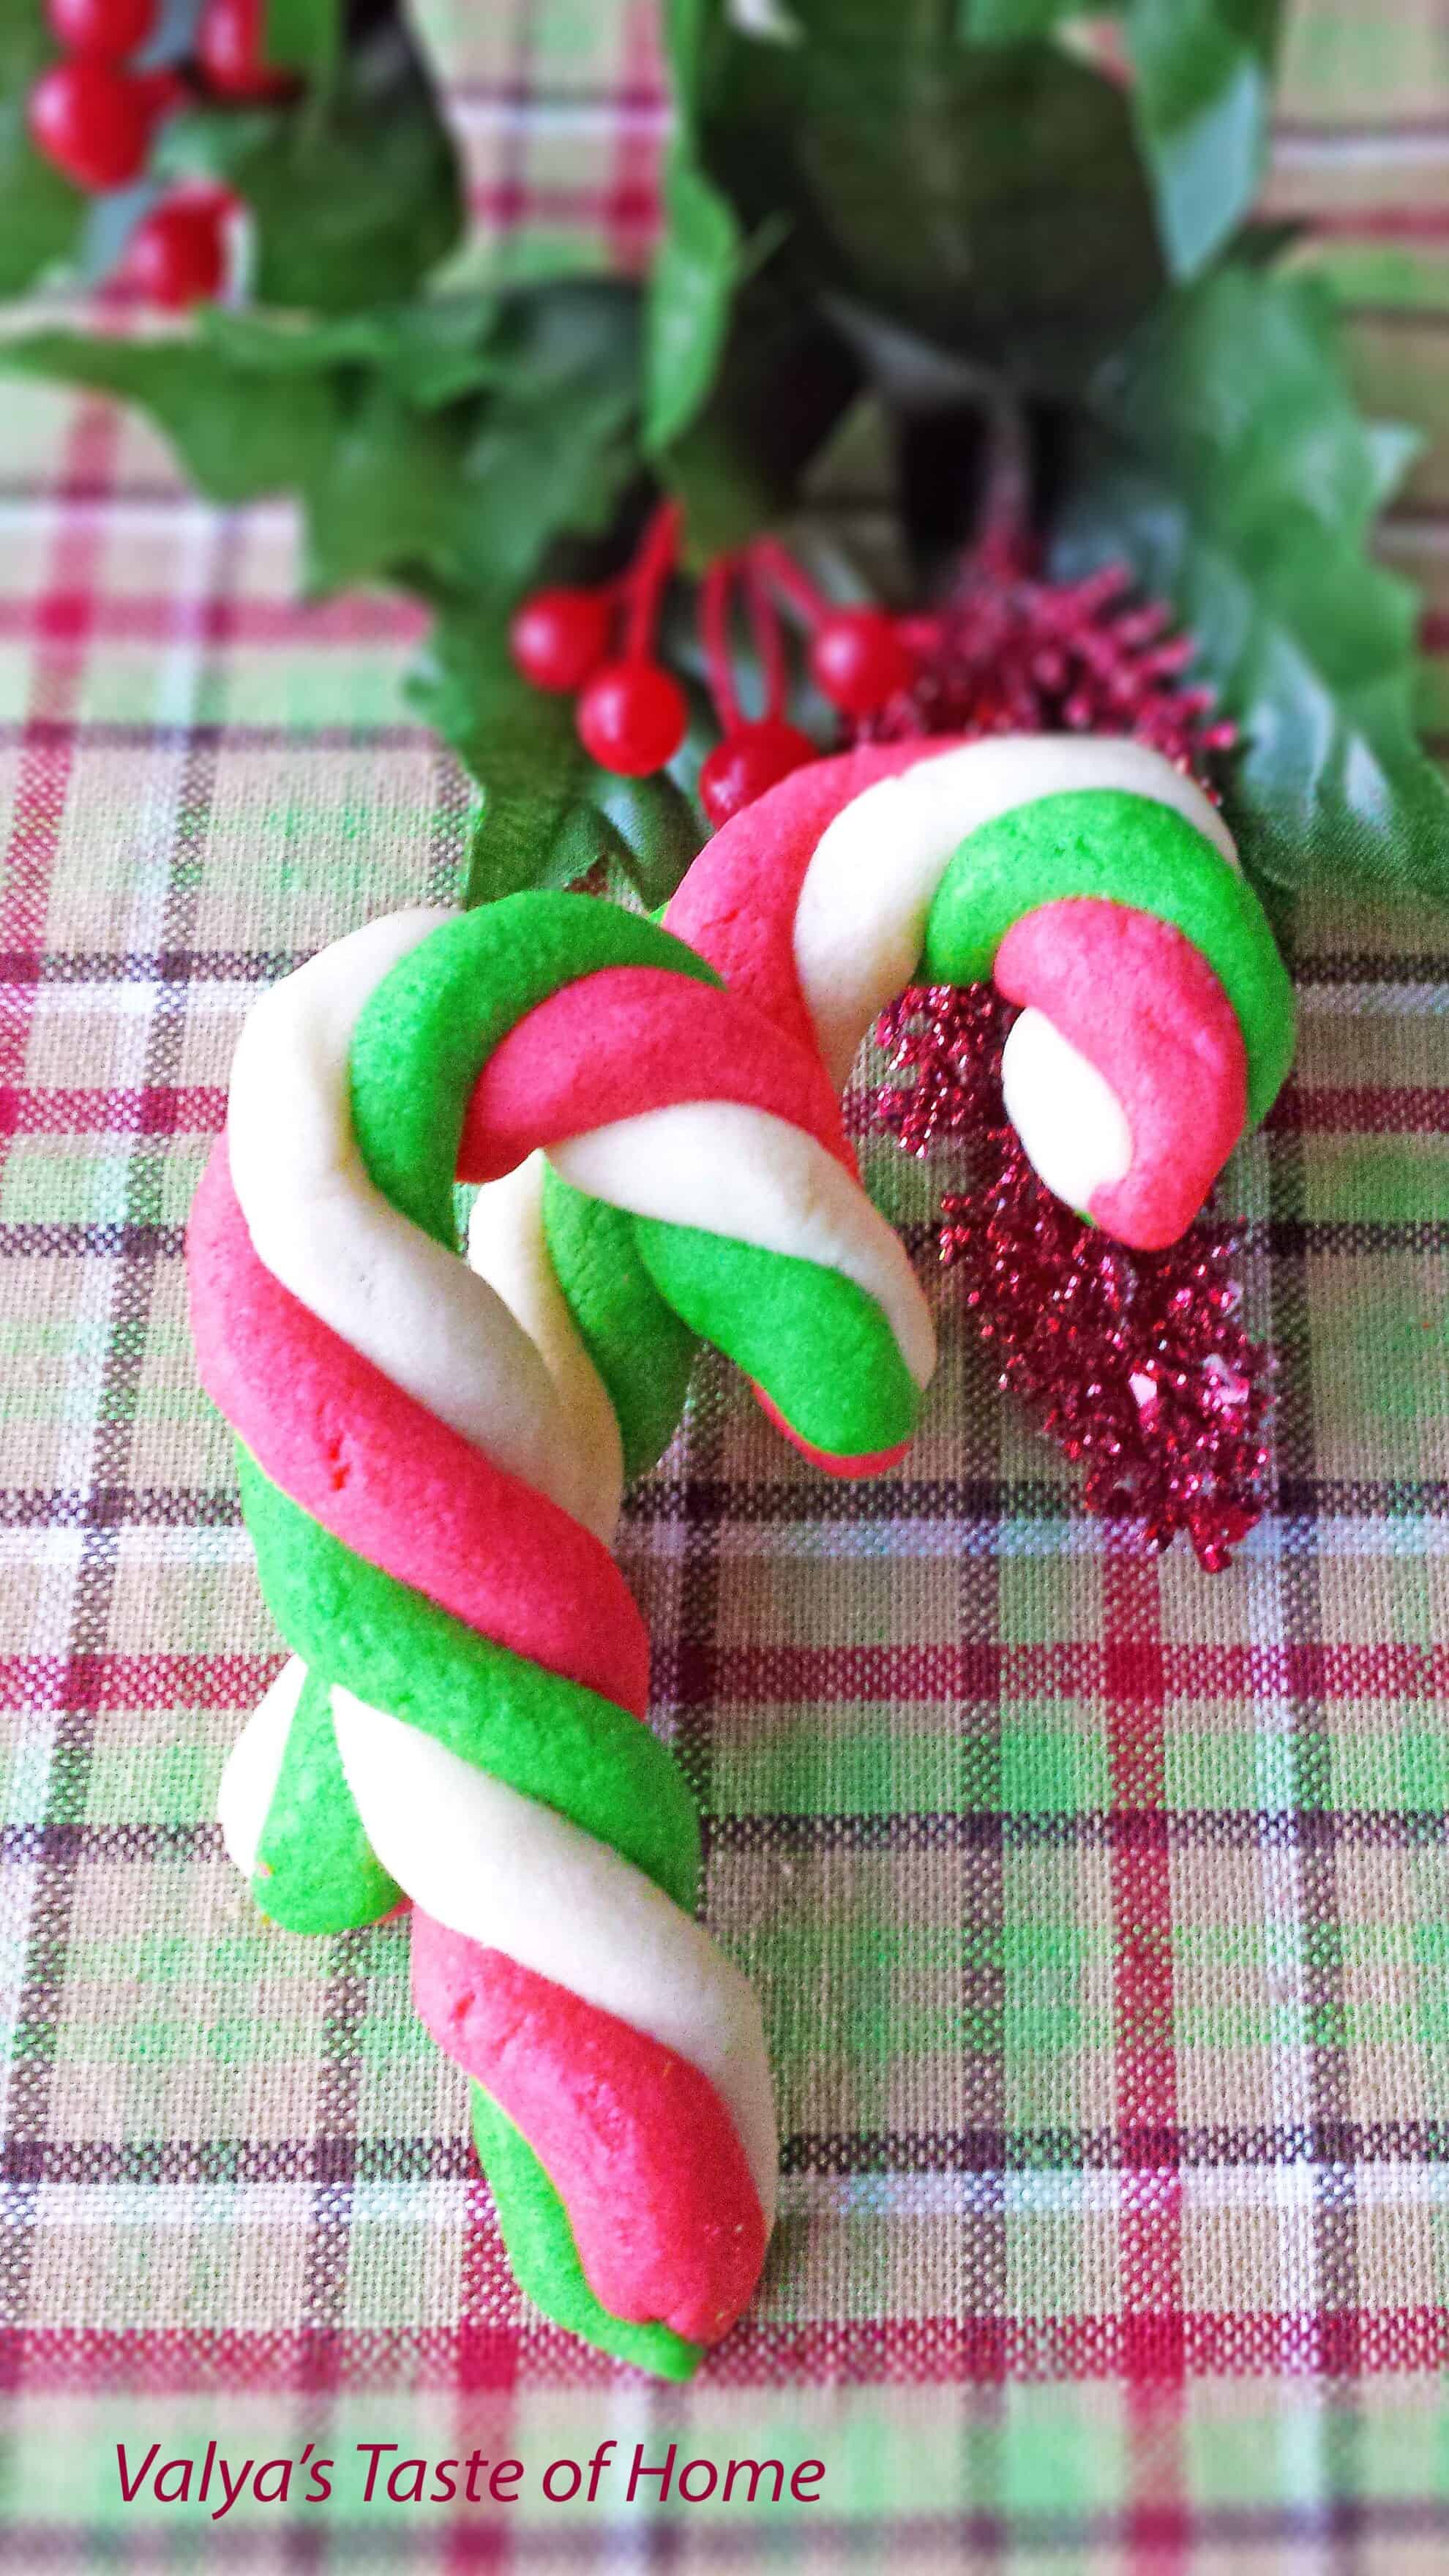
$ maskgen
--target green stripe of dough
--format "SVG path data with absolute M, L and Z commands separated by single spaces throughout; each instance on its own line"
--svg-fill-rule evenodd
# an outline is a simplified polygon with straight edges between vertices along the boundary
M 845 1274 L 806 1260 L 659 1220 L 635 1218 L 635 1235 L 643 1260 L 664 1297 L 692 1328 L 734 1360 L 767 1394 L 801 1438 L 839 1456 L 864 1456 L 892 1447 L 912 1436 L 921 1399 L 881 1306 Z
M 669 969 L 718 987 L 722 980 L 692 949 L 647 921 L 590 897 L 551 892 L 513 895 L 444 924 L 398 963 L 375 989 L 359 1015 L 350 1051 L 353 1125 L 371 1181 L 395 1207 L 448 1249 L 456 1249 L 453 1184 L 464 1113 L 476 1076 L 498 1044 L 536 1005 L 581 976 L 616 965 Z
M 654 1465 L 670 1442 L 682 1414 L 699 1345 L 695 1334 L 659 1293 L 639 1255 L 633 1219 L 626 1213 L 574 1189 L 549 1167 L 544 1180 L 544 1221 L 549 1253 L 577 1330 L 603 1383 L 619 1424 L 628 1481 Z
M 281 1491 L 238 1443 L 243 1504 L 268 1605 L 290 1647 L 328 1681 L 423 1730 L 464 1759 L 574 1822 L 641 1870 L 688 1913 L 695 1908 L 699 1861 L 698 1825 L 692 1798 L 671 1756 L 645 1725 L 607 1699 L 504 1648 L 350 1551 Z
M 277 1782 L 260 1837 L 251 1888 L 262 1911 L 285 1929 L 303 1934 L 329 1934 L 375 1922 L 394 1908 L 404 1893 L 372 1852 L 345 1777 L 335 1737 L 328 1681 L 309 1669 L 289 1730 Z
M 512 1655 L 348 1554 L 313 1524 L 304 1564 L 295 1537 L 280 1532 L 281 1571 L 272 1609 L 287 1629 L 280 1588 L 291 1590 L 302 1624 L 322 1631 L 310 1653 L 360 1695 L 427 1729 L 479 1766 L 567 1816 L 651 1876 L 689 1914 L 697 1902 L 698 1818 L 680 1773 L 648 1729 L 604 1699 Z M 722 981 L 704 961 L 657 926 L 585 897 L 528 893 L 461 917 L 420 945 L 378 988 L 360 1015 L 350 1054 L 354 1130 L 370 1177 L 391 1203 L 447 1248 L 455 1248 L 454 1177 L 462 1122 L 473 1081 L 496 1045 L 538 1003 L 579 976 L 618 964 L 670 968 L 712 986 Z M 600 1268 L 629 1222 L 579 1197 L 576 1214 L 555 1212 L 556 1242 L 573 1252 L 562 1283 L 613 1401 L 636 1466 L 666 1443 L 683 1402 L 694 1345 L 677 1317 L 665 1316 L 631 1249 L 614 1284 Z M 547 2312 L 604 2350 L 672 2379 L 688 2377 L 700 2354 L 664 2329 L 614 2319 L 588 2289 L 561 2198 L 521 2135 L 475 2086 L 477 2136 L 516 2276 Z M 646 1359 L 618 1354 L 618 1317 L 630 1313 L 638 1331 L 647 1290 Z
M 1033 800 L 971 832 L 953 855 L 931 908 L 919 981 L 963 985 L 990 980 L 1001 940 L 1017 920 L 1046 904 L 1083 896 L 1115 901 L 1152 915 L 1182 931 L 1215 971 L 1239 1020 L 1248 1057 L 1248 1115 L 1254 1126 L 1267 1114 L 1288 1072 L 1293 1055 L 1295 1011 L 1292 987 L 1258 898 L 1212 843 L 1173 808 L 1127 791 L 1075 790 Z
M 481 2085 L 471 2084 L 474 2142 L 492 2189 L 512 2267 L 520 2287 L 548 2317 L 603 2350 L 657 2376 L 678 2381 L 690 2378 L 703 2357 L 704 2347 L 686 2341 L 663 2324 L 621 2320 L 599 2302 L 585 2278 L 564 2203 L 539 2160 L 518 2129 Z

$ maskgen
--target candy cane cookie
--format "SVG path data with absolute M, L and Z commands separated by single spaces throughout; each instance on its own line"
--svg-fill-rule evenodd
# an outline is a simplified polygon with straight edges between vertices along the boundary
M 428 2030 L 473 2079 L 475 2132 L 517 2274 L 547 2313 L 620 2356 L 681 2376 L 740 2313 L 758 2275 L 774 2207 L 775 2131 L 761 2025 L 749 1988 L 693 1919 L 698 1824 L 678 1770 L 645 1725 L 647 1638 L 608 1548 L 624 1479 L 656 1456 L 676 1423 L 700 1335 L 737 1360 L 788 1435 L 835 1474 L 865 1473 L 902 1454 L 935 1358 L 930 1320 L 899 1244 L 861 1192 L 835 1093 L 872 1015 L 911 978 L 996 981 L 1020 1003 L 1011 1107 L 1052 1184 L 1131 1241 L 1167 1239 L 1281 1078 L 1292 1026 L 1285 977 L 1217 815 L 1175 771 L 1128 743 L 1005 742 L 862 751 L 800 773 L 724 829 L 688 875 L 663 930 L 577 896 L 525 895 L 462 918 L 421 910 L 374 924 L 316 958 L 258 1006 L 237 1049 L 226 1134 L 201 1185 L 189 1235 L 194 1329 L 203 1381 L 238 1435 L 243 1502 L 267 1599 L 294 1654 L 234 1750 L 221 1795 L 225 1842 L 274 1920 L 319 1933 L 368 1922 L 411 1898 L 414 1996 Z M 478 1184 L 466 1265 L 455 1257 L 454 1179 Z
M 294 1655 L 236 1745 L 222 1788 L 223 1836 L 270 1917 L 323 1933 L 372 1921 L 409 1896 L 416 2006 L 435 2039 L 474 2079 L 475 2131 L 517 2274 L 547 2312 L 616 2354 L 680 2376 L 738 2315 L 756 2280 L 774 2207 L 776 2135 L 758 2006 L 743 1979 L 693 1919 L 699 1835 L 682 1775 L 644 1723 L 648 1639 L 608 1547 L 624 1475 L 673 1430 L 698 1331 L 741 1360 L 780 1419 L 845 1472 L 900 1450 L 934 1360 L 931 1322 L 898 1241 L 861 1192 L 825 1071 L 663 930 L 580 896 L 529 894 L 460 918 L 419 910 L 375 923 L 317 956 L 258 1005 L 239 1042 L 225 1133 L 200 1187 L 188 1234 L 193 1331 L 202 1380 L 237 1434 L 243 1504 L 267 1600 Z M 480 1183 L 466 1265 L 454 1256 L 454 1176 Z M 702 1097 L 714 1121 L 706 1171 L 690 1141 Z
M 668 926 L 719 967 L 733 990 L 819 1056 L 839 1084 L 874 1017 L 908 985 L 994 982 L 1022 1010 L 1008 1037 L 1002 1076 L 1008 1113 L 1046 1186 L 1130 1246 L 1156 1250 L 1183 1233 L 1242 1134 L 1266 1116 L 1291 1062 L 1295 1018 L 1291 984 L 1222 818 L 1194 784 L 1143 744 L 1092 737 L 1002 737 L 946 746 L 876 745 L 802 769 L 725 826 L 697 859 L 665 914 Z

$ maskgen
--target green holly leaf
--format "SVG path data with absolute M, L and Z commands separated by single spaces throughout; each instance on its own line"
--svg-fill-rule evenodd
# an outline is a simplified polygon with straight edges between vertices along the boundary
M 610 845 L 603 853 L 648 911 L 657 910 L 671 899 L 706 838 L 690 800 L 667 770 L 642 778 L 622 778 L 595 767 L 585 785 L 586 806 L 610 834 Z
M 470 399 L 423 416 L 390 385 L 371 383 L 349 416 L 347 451 L 337 459 L 336 490 L 317 489 L 311 496 L 315 525 L 330 532 L 322 578 L 363 578 L 370 547 L 373 573 L 473 601 L 513 603 L 555 541 L 604 536 L 638 471 L 639 299 L 636 289 L 609 280 L 582 280 L 519 290 L 499 302 L 483 388 Z M 339 569 L 343 543 L 349 559 L 345 577 Z
M 689 557 L 697 570 L 719 553 L 736 549 L 787 514 L 796 503 L 802 475 L 824 446 L 862 386 L 862 369 L 837 324 L 803 296 L 791 271 L 772 265 L 737 302 L 715 383 L 702 410 L 654 463 L 661 478 L 684 504 Z
M 1407 434 L 1362 422 L 1348 390 L 1332 304 L 1313 283 L 1234 266 L 1174 295 L 1092 387 L 1093 425 L 1078 441 L 1054 541 L 1054 569 L 1065 579 L 1125 557 L 1149 591 L 1169 597 L 1199 647 L 1199 668 L 1244 739 L 1230 772 L 1230 811 L 1251 868 L 1282 888 L 1357 883 L 1449 899 L 1449 790 L 1415 737 L 1416 602 L 1409 588 L 1368 556 L 1374 519 L 1413 450 Z
M 88 202 L 32 148 L 27 129 L 28 97 L 36 79 L 57 57 L 57 48 L 46 27 L 40 0 L 0 0 L 0 295 L 18 295 L 46 273 L 78 256 Z
M 507 619 L 499 612 L 480 614 L 460 606 L 440 616 L 407 689 L 412 705 L 451 745 L 482 792 L 482 805 L 471 831 L 464 899 L 470 906 L 534 886 L 566 884 L 579 870 L 572 863 L 560 874 L 560 841 L 581 785 L 587 757 L 578 741 L 568 700 L 533 689 L 514 668 L 507 647 Z
M 161 182 L 194 180 L 229 187 L 247 162 L 270 145 L 282 122 L 282 111 L 269 107 L 240 107 L 225 110 L 199 105 L 181 106 L 161 124 L 150 153 L 149 176 Z
M 692 135 L 696 130 L 699 113 L 705 96 L 710 54 L 722 16 L 717 0 L 663 0 L 662 33 L 675 112 L 681 128 Z
M 328 376 L 268 381 L 245 377 L 219 352 L 187 339 L 148 343 L 44 331 L 0 346 L 0 367 L 118 396 L 145 411 L 171 442 L 191 480 L 211 499 L 230 505 L 279 491 L 301 489 L 323 473 L 343 422 L 335 380 Z
M 958 32 L 964 40 L 989 46 L 1027 41 L 1049 35 L 1061 20 L 1081 12 L 1082 0 L 959 0 Z
M 710 29 L 711 0 L 665 0 L 664 31 L 677 123 L 664 166 L 662 194 L 664 233 L 651 267 L 646 313 L 644 434 L 646 447 L 655 453 L 667 447 L 693 420 L 709 392 L 724 352 L 734 298 L 742 273 L 742 235 L 729 200 L 710 178 L 699 155 L 698 117 Z
M 452 517 L 455 586 L 468 590 L 492 589 L 512 596 L 531 578 L 546 547 L 558 537 L 603 537 L 639 468 L 637 433 L 638 382 L 632 367 L 626 376 L 579 385 L 566 403 L 529 394 L 497 397 L 484 408 L 475 434 L 467 445 Z
M 751 36 L 717 4 L 709 12 L 699 80 L 698 126 L 703 160 L 747 231 L 781 215 L 789 221 L 792 259 L 817 296 L 836 296 L 1035 391 L 1069 393 L 1145 312 L 1163 283 L 1150 199 L 1125 97 L 1113 83 L 1051 43 L 962 44 L 956 11 L 939 0 L 793 0 L 802 41 L 792 45 Z
M 667 775 L 628 781 L 601 771 L 579 743 L 570 701 L 534 690 L 516 671 L 508 654 L 506 619 L 455 607 L 440 615 L 409 691 L 414 706 L 448 739 L 481 790 L 481 805 L 470 840 L 464 901 L 471 906 L 529 888 L 568 886 L 602 863 L 622 876 L 648 910 L 668 901 L 703 840 L 687 798 Z
M 1267 154 L 1274 70 L 1283 17 L 1283 0 L 1128 0 L 1125 31 L 1135 77 L 1133 103 L 1141 146 L 1153 176 L 1161 237 L 1174 275 L 1188 280 L 1207 265 L 1248 213 L 1261 181 Z
M 608 376 L 577 386 L 568 401 L 550 401 L 534 391 L 494 394 L 422 413 L 386 382 L 369 376 L 344 407 L 339 430 L 322 472 L 310 478 L 303 496 L 307 515 L 309 587 L 322 590 L 376 578 L 483 602 L 516 598 L 556 538 L 604 535 L 638 466 L 636 433 L 637 386 Z
M 313 592 L 361 581 L 395 581 L 429 595 L 511 602 L 556 539 L 606 533 L 627 486 L 638 476 L 638 297 L 605 280 L 522 291 L 501 300 L 488 328 L 487 361 L 467 368 L 484 379 L 459 399 L 422 408 L 398 386 L 411 333 L 390 314 L 296 332 L 253 316 L 205 315 L 193 336 L 142 343 L 46 332 L 0 349 L 0 365 L 117 394 L 144 409 L 171 439 L 192 479 L 212 497 L 228 503 L 290 489 L 301 502 L 306 533 L 306 583 Z
M 644 443 L 658 476 L 684 504 L 688 547 L 695 562 L 740 545 L 792 505 L 800 476 L 858 387 L 859 371 L 788 250 L 790 219 L 780 207 L 766 211 L 751 239 L 705 163 L 702 116 L 717 87 L 721 45 L 733 41 L 716 0 L 666 0 L 665 26 L 677 120 L 664 176 L 665 233 L 652 268 L 646 310 Z M 756 37 L 764 31 L 757 11 L 749 23 Z
M 341 59 L 344 43 L 343 0 L 263 0 L 261 55 L 266 62 L 298 72 L 311 84 L 331 79 Z
M 478 570 L 465 458 L 473 413 L 465 406 L 423 413 L 409 405 L 387 382 L 369 375 L 352 401 L 339 404 L 338 428 L 321 471 L 310 475 L 304 488 L 307 590 L 316 594 L 352 584 L 391 579 L 426 592 L 466 584 Z
M 701 846 L 703 836 L 688 798 L 666 770 L 641 779 L 623 781 L 590 767 L 576 802 L 566 812 L 547 850 L 542 872 L 531 882 L 568 887 L 590 880 L 614 900 L 627 903 L 632 896 L 647 913 L 666 906 Z
M 741 232 L 728 200 L 701 169 L 687 140 L 674 143 L 665 165 L 663 188 L 665 231 L 650 273 L 646 351 L 645 443 L 652 450 L 663 449 L 690 425 L 710 391 L 724 350 L 740 268 Z
M 1159 232 L 1172 275 L 1188 280 L 1208 264 L 1248 215 L 1262 178 L 1268 148 L 1273 78 L 1285 12 L 1283 0 L 1115 0 L 1123 17 L 1133 73 L 1132 107 L 1139 145 L 1152 178 Z M 960 0 L 959 34 L 969 43 L 998 46 L 1051 36 L 1063 22 L 1090 14 L 1082 0 Z
M 310 374 L 347 366 L 368 368 L 414 409 L 435 410 L 497 379 L 501 369 L 491 347 L 500 323 L 497 297 L 477 291 L 430 298 L 317 321 L 250 308 L 208 307 L 199 318 L 200 336 L 239 366 L 265 374 Z

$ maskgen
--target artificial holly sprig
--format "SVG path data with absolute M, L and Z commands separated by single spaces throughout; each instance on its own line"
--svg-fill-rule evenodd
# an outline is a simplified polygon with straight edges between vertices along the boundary
M 900 597 L 938 594 L 1004 452 L 1043 558 L 1060 579 L 1124 563 L 1192 639 L 1195 673 L 1242 736 L 1228 806 L 1249 873 L 1277 884 L 1449 895 L 1449 795 L 1415 737 L 1414 601 L 1372 555 L 1373 527 L 1413 443 L 1356 413 L 1331 307 L 1283 238 L 1239 230 L 1258 167 L 1278 11 L 1213 0 L 1183 12 L 1129 0 L 1115 60 L 1090 59 L 1068 0 L 978 0 L 958 11 L 798 0 L 788 18 L 675 0 L 664 9 L 678 113 L 665 179 L 665 238 L 648 283 L 438 291 L 432 273 L 458 235 L 458 174 L 404 18 L 380 0 L 268 0 L 257 81 L 295 72 L 286 94 L 236 102 L 214 46 L 182 39 L 191 103 L 161 121 L 151 168 L 232 193 L 248 210 L 252 310 L 202 309 L 189 333 L 160 342 L 54 330 L 9 343 L 3 362 L 124 393 L 160 421 L 201 487 L 228 501 L 286 489 L 302 503 L 309 587 L 379 579 L 422 593 L 439 613 L 432 663 L 451 675 L 436 704 L 482 792 L 483 821 L 518 799 L 515 672 L 502 638 L 523 594 L 617 579 L 650 507 L 671 498 L 683 509 L 683 585 L 772 535 L 846 415 L 874 412 L 896 479 L 880 493 L 915 555 Z M 33 275 L 55 257 L 58 176 L 25 144 L 9 172 L 0 153 L 0 274 Z M 556 868 L 557 759 L 573 764 L 571 711 L 533 727 L 539 875 Z M 184 233 L 154 244 L 148 288 L 181 304 L 215 269 L 194 204 Z M 0 0 L 0 77 L 27 89 L 48 59 L 32 0 Z M 721 727 L 696 727 L 675 772 L 691 792 Z M 1194 202 L 1195 136 L 1214 134 L 1212 205 Z M 684 667 L 698 721 L 709 705 L 703 654 Z M 780 719 L 806 714 L 797 688 Z

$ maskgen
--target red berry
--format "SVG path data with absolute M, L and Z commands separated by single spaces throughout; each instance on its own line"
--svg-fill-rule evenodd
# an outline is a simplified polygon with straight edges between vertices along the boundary
M 857 716 L 873 714 L 911 681 L 915 666 L 893 620 L 880 610 L 848 609 L 830 612 L 817 626 L 810 646 L 810 667 L 821 692 L 842 712 Z
M 118 61 L 136 51 L 150 37 L 156 16 L 156 0 L 47 0 L 47 18 L 53 35 L 69 52 Z
M 132 83 L 148 122 L 148 131 L 190 102 L 193 95 L 187 83 L 174 67 L 168 65 L 132 74 Z
M 41 76 L 29 94 L 28 125 L 35 147 L 80 188 L 102 192 L 124 185 L 138 174 L 146 158 L 153 118 L 152 102 L 145 86 L 105 63 L 83 55 L 56 64 Z
M 727 734 L 704 761 L 699 774 L 699 793 L 708 818 L 718 828 L 775 784 L 817 756 L 817 746 L 797 728 L 775 717 L 742 726 Z
M 523 601 L 510 627 L 510 647 L 516 666 L 532 685 L 544 691 L 571 692 L 579 688 L 604 660 L 609 647 L 612 621 L 609 603 L 601 592 L 574 588 L 556 588 L 535 593 Z
M 218 193 L 179 198 L 157 208 L 142 221 L 130 238 L 123 264 L 124 279 L 145 299 L 168 310 L 180 310 L 216 296 L 224 285 L 227 265 L 226 220 L 229 201 Z
M 603 769 L 627 776 L 647 776 L 663 766 L 679 748 L 688 726 L 688 709 L 684 695 L 671 675 L 660 666 L 641 659 L 606 664 L 591 678 L 577 706 L 577 728 L 584 746 Z
M 265 0 L 206 0 L 197 32 L 197 57 L 208 87 L 218 95 L 233 99 L 262 102 L 288 96 L 297 86 L 294 74 L 267 64 L 263 57 Z

